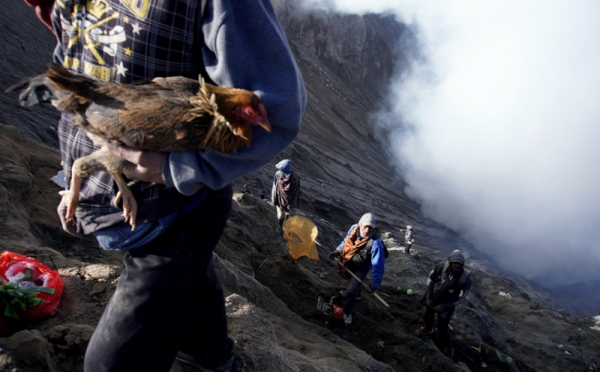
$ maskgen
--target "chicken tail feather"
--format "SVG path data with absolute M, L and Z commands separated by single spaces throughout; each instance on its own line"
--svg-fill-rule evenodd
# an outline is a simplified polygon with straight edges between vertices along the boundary
M 48 66 L 47 76 L 58 88 L 66 90 L 76 95 L 83 97 L 90 98 L 90 96 L 94 94 L 95 89 L 98 85 L 98 82 L 82 74 L 75 74 L 68 70 L 68 69 L 57 63 L 49 63 Z

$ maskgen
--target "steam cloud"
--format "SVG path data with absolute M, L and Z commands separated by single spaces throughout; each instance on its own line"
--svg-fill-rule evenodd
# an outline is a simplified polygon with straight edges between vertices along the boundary
M 428 216 L 458 231 L 505 268 L 550 286 L 600 278 L 600 63 L 600 3 L 594 0 L 573 2 L 521 1 L 488 2 L 484 1 L 449 2 L 391 1 L 355 1 L 333 0 L 326 2 L 310 1 L 312 6 L 334 6 L 337 11 L 355 13 L 393 11 L 400 21 L 414 26 L 419 36 L 421 58 L 415 60 L 410 71 L 400 72 L 394 83 L 394 93 L 387 104 L 394 109 L 377 114 L 378 121 L 392 131 L 392 149 L 394 160 L 408 185 L 406 192 L 420 203 Z

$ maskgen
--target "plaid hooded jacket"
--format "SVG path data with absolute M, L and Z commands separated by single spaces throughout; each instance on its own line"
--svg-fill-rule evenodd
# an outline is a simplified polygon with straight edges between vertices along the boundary
M 220 189 L 239 176 L 257 169 L 269 161 L 291 142 L 297 134 L 306 99 L 303 82 L 286 40 L 269 1 L 155 0 L 130 1 L 126 0 L 56 0 L 52 16 L 53 27 L 59 39 L 53 58 L 75 72 L 88 74 L 103 80 L 124 83 L 157 77 L 180 76 L 197 78 L 200 73 L 209 81 L 220 85 L 233 86 L 254 91 L 263 99 L 273 129 L 270 138 L 262 138 L 263 133 L 256 133 L 252 147 L 230 155 L 198 152 L 168 153 L 163 164 L 164 185 L 135 181 L 129 184 L 139 205 L 138 218 L 139 223 L 165 216 L 202 197 L 206 187 Z M 79 206 L 76 214 L 77 232 L 87 234 L 104 228 L 123 224 L 122 210 L 110 205 L 118 190 L 111 176 L 105 172 L 97 172 L 85 178 L 82 184 Z M 62 163 L 69 182 L 72 164 L 77 158 L 88 155 L 96 149 L 85 133 L 70 125 L 71 116 L 63 113 L 58 126 Z M 271 68 L 271 75 L 260 74 L 247 66 L 248 62 Z M 266 22 L 271 27 L 262 27 L 253 34 L 251 25 L 257 21 Z

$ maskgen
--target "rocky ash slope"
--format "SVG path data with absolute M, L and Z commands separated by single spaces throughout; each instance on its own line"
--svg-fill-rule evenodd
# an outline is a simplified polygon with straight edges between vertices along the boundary
M 425 218 L 402 191 L 402 181 L 395 180 L 367 117 L 386 93 L 387 80 L 395 69 L 402 68 L 405 52 L 396 48 L 398 40 L 411 41 L 411 32 L 390 17 L 377 15 L 353 16 L 302 13 L 279 1 L 275 4 L 307 84 L 309 102 L 299 139 L 268 166 L 236 182 L 238 192 L 244 183 L 249 184 L 251 193 L 236 193 L 231 218 L 216 251 L 215 262 L 225 290 L 230 332 L 237 345 L 234 371 L 435 371 L 453 370 L 518 371 L 585 371 L 600 363 L 600 332 L 591 329 L 591 318 L 572 316 L 559 308 L 549 294 L 522 280 L 503 276 L 486 258 L 451 231 Z M 59 271 L 67 285 L 57 312 L 44 321 L 17 329 L 0 339 L 0 370 L 43 371 L 81 371 L 85 347 L 108 299 L 113 292 L 121 270 L 121 254 L 102 251 L 92 238 L 80 240 L 63 233 L 54 209 L 58 202 L 57 187 L 49 179 L 60 168 L 55 129 L 57 115 L 51 107 L 27 109 L 18 106 L 15 95 L 0 94 L 0 204 L 0 248 L 34 257 Z M 392 306 L 385 311 L 373 297 L 365 294 L 356 307 L 355 326 L 346 328 L 339 319 L 326 316 L 315 309 L 318 295 L 328 299 L 346 286 L 325 254 L 339 244 L 348 227 L 367 211 L 377 214 L 391 252 L 380 294 Z M 467 253 L 475 281 L 467 302 L 458 308 L 451 323 L 457 351 L 458 364 L 451 363 L 436 349 L 437 337 L 421 340 L 411 335 L 421 324 L 422 307 L 417 306 L 430 268 L 458 247 Z M 20 1 L 1 1 L 0 6 L 0 90 L 26 76 L 41 73 L 50 58 L 54 38 L 38 22 L 32 11 Z M 276 225 L 273 206 L 261 196 L 269 194 L 275 161 L 291 157 L 302 180 L 301 212 L 317 223 L 320 261 L 291 260 L 284 243 L 274 232 Z M 402 240 L 397 228 L 410 222 L 417 230 L 416 254 L 404 255 L 395 240 Z M 193 371 L 175 361 L 172 371 Z M 405 295 L 406 288 L 413 288 L 417 295 Z

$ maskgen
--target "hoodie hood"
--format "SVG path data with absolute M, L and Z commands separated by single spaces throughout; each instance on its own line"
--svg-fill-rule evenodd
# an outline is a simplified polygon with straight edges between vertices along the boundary
M 465 258 L 463 254 L 458 250 L 454 250 L 450 255 L 448 259 L 449 263 L 458 262 L 464 265 L 465 263 Z
M 292 166 L 292 161 L 288 159 L 285 159 L 276 164 L 276 168 L 282 171 L 283 173 L 288 174 L 291 172 Z

